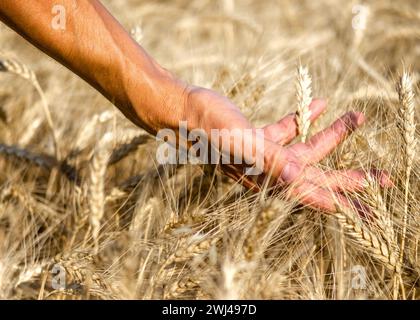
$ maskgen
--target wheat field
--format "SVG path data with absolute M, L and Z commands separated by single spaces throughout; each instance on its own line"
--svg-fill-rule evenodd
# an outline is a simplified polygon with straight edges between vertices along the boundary
M 349 1 L 339 0 L 297 1 L 218 0 L 128 1 L 104 0 L 106 6 L 159 63 L 190 83 L 214 89 L 229 97 L 258 126 L 272 122 L 291 112 L 305 113 L 305 99 L 324 96 L 328 101 L 327 111 L 310 127 L 303 125 L 301 140 L 325 127 L 347 110 L 364 111 L 368 121 L 319 165 L 324 169 L 359 168 L 378 168 L 390 172 L 394 186 L 382 190 L 374 179 L 367 179 L 365 191 L 350 195 L 371 207 L 372 216 L 364 219 L 352 211 L 329 214 L 304 207 L 286 197 L 287 190 L 275 196 L 250 192 L 207 165 L 158 165 L 155 155 L 157 140 L 132 124 L 108 101 L 69 71 L 35 49 L 4 25 L 0 27 L 0 299 L 418 299 L 420 282 L 419 240 L 420 236 L 420 161 L 419 152 L 420 82 L 420 2 L 416 0 L 392 1 Z M 306 96 L 296 92 L 304 77 L 311 92 Z

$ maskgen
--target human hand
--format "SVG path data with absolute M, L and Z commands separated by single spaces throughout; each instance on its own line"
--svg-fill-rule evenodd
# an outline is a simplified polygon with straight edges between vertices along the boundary
M 341 206 L 349 207 L 356 204 L 343 195 L 343 192 L 361 191 L 366 185 L 366 175 L 369 174 L 378 180 L 381 186 L 386 187 L 392 184 L 387 174 L 374 168 L 368 172 L 361 170 L 323 170 L 315 165 L 328 155 L 352 132 L 364 123 L 365 119 L 364 114 L 357 112 L 349 112 L 345 114 L 328 127 L 313 136 L 305 143 L 291 143 L 298 134 L 295 113 L 290 114 L 275 123 L 262 127 L 263 136 L 258 136 L 255 129 L 235 105 L 227 99 L 210 90 L 193 88 L 189 93 L 187 101 L 187 109 L 195 126 L 209 133 L 211 129 L 249 129 L 254 130 L 255 134 L 241 136 L 242 142 L 240 146 L 250 145 L 255 146 L 255 139 L 264 139 L 264 150 L 251 149 L 252 154 L 247 154 L 246 149 L 238 150 L 231 146 L 222 152 L 230 152 L 233 158 L 238 151 L 245 158 L 256 157 L 260 151 L 264 160 L 263 173 L 255 178 L 251 176 L 244 176 L 244 164 L 221 164 L 220 169 L 223 173 L 251 189 L 260 190 L 266 182 L 270 187 L 288 188 L 288 194 L 303 204 L 329 212 L 335 212 L 337 204 Z M 317 119 L 326 108 L 326 102 L 321 99 L 314 99 L 309 107 L 311 114 L 311 122 Z

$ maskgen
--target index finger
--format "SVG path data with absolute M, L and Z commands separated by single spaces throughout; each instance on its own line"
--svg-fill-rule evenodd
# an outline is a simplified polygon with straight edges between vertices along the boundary
M 309 149 L 305 157 L 309 163 L 315 163 L 320 161 L 332 151 L 351 133 L 364 123 L 365 119 L 364 115 L 359 112 L 348 112 L 340 118 L 335 121 L 331 126 L 321 131 L 315 135 L 306 143 Z

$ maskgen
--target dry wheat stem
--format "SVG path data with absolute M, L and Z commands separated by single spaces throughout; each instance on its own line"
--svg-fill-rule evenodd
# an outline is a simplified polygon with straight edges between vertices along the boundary
M 0 71 L 8 72 L 19 76 L 24 79 L 29 80 L 38 93 L 41 99 L 42 105 L 47 122 L 52 135 L 54 147 L 54 151 L 57 159 L 60 160 L 61 157 L 59 148 L 58 139 L 47 100 L 43 91 L 35 74 L 29 67 L 15 59 L 9 58 L 4 60 L 0 59 Z
M 110 154 L 110 150 L 109 143 L 112 136 L 107 133 L 98 144 L 92 159 L 91 162 L 89 192 L 89 206 L 90 210 L 89 215 L 89 220 L 92 231 L 92 235 L 94 242 L 94 252 L 98 254 L 99 246 L 99 233 L 101 226 L 101 220 L 104 214 L 105 200 L 105 176 Z
M 397 83 L 396 88 L 398 94 L 400 106 L 398 114 L 398 123 L 404 142 L 404 151 L 403 160 L 405 168 L 404 195 L 404 202 L 403 225 L 401 238 L 400 261 L 403 262 L 406 236 L 408 223 L 409 207 L 409 192 L 410 176 L 415 156 L 416 142 L 415 133 L 416 129 L 414 103 L 414 96 L 412 80 L 410 74 L 405 70 Z M 394 298 L 396 298 L 397 293 L 394 291 Z
M 307 138 L 309 132 L 311 111 L 309 110 L 309 106 L 312 100 L 312 90 L 311 85 L 312 81 L 307 68 L 299 65 L 297 72 L 296 88 L 297 108 L 297 119 L 298 129 L 300 136 L 301 142 L 305 142 Z

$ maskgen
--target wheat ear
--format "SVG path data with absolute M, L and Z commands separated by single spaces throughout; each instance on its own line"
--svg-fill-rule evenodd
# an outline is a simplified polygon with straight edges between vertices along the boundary
M 262 254 L 264 249 L 261 243 L 263 237 L 266 233 L 269 226 L 274 220 L 276 216 L 280 217 L 280 221 L 278 223 L 282 223 L 289 215 L 283 203 L 275 199 L 263 205 L 255 219 L 244 242 L 243 252 L 247 260 L 251 260 L 257 257 Z
M 132 137 L 123 137 L 123 138 L 118 147 L 113 150 L 109 160 L 109 165 L 112 165 L 120 161 L 132 153 L 137 151 L 138 147 L 147 143 L 151 141 L 152 137 L 147 134 L 142 134 Z
M 358 8 L 357 16 L 357 20 L 353 20 L 356 22 L 356 25 L 353 25 L 354 35 L 353 42 L 353 46 L 354 48 L 358 48 L 362 41 L 365 34 L 365 32 L 369 18 L 370 14 L 370 8 L 366 5 L 359 5 Z
M 372 176 L 368 174 L 366 177 L 367 185 L 365 191 L 367 196 L 365 200 L 372 210 L 375 216 L 377 224 L 382 235 L 387 242 L 391 245 L 396 248 L 397 246 L 397 239 L 394 230 L 392 218 L 391 213 L 388 211 L 386 203 L 376 185 L 374 180 Z
M 339 208 L 335 216 L 344 229 L 345 232 L 352 240 L 365 249 L 378 261 L 384 265 L 389 271 L 393 272 L 395 271 L 399 273 L 401 272 L 401 265 L 398 256 L 398 251 L 378 235 L 369 230 L 367 226 L 355 216 L 353 210 L 345 208 Z
M 404 204 L 403 223 L 401 239 L 400 260 L 402 263 L 404 256 L 404 250 L 407 230 L 409 209 L 409 188 L 410 176 L 415 155 L 416 142 L 415 133 L 416 127 L 415 120 L 414 97 L 412 80 L 410 74 L 405 70 L 397 83 L 396 88 L 398 94 L 400 107 L 398 111 L 398 124 L 404 143 L 403 163 L 405 168 L 404 185 Z M 398 294 L 394 291 L 394 299 Z
M 47 100 L 45 96 L 44 92 L 41 87 L 35 73 L 29 67 L 15 59 L 9 58 L 7 59 L 0 59 L 0 71 L 7 72 L 17 75 L 22 78 L 29 81 L 34 87 L 38 93 L 41 99 L 42 105 L 47 123 L 52 135 L 56 158 L 60 161 L 60 154 L 58 144 L 58 139 Z
M 309 106 L 312 100 L 312 92 L 311 85 L 312 81 L 307 68 L 299 65 L 297 72 L 296 88 L 297 108 L 297 116 L 296 118 L 301 141 L 305 142 L 307 138 L 310 126 L 310 121 L 311 111 L 309 110 Z
M 43 154 L 33 152 L 24 148 L 13 145 L 0 144 L 0 154 L 18 159 L 22 161 L 25 161 L 39 167 L 43 168 L 47 170 L 51 170 L 54 168 L 58 168 L 60 172 L 66 176 L 70 181 L 79 182 L 79 177 L 76 168 L 75 168 L 64 161 L 62 163 L 55 158 L 51 156 Z
M 99 237 L 99 233 L 101 225 L 101 220 L 104 214 L 105 200 L 105 176 L 110 154 L 109 143 L 112 137 L 110 133 L 104 135 L 104 136 L 98 144 L 96 148 L 95 152 L 91 161 L 89 193 L 89 205 L 90 209 L 89 220 L 92 231 L 92 235 L 94 243 L 94 249 L 95 253 L 98 253 Z
M 84 254 L 80 252 L 76 252 L 67 257 L 59 256 L 54 257 L 54 261 L 55 265 L 64 271 L 66 276 L 64 286 L 61 291 L 76 295 L 84 291 L 79 289 L 84 289 L 89 293 L 105 299 L 114 299 L 112 290 L 103 274 L 98 272 L 94 269 L 93 258 L 92 256 Z

